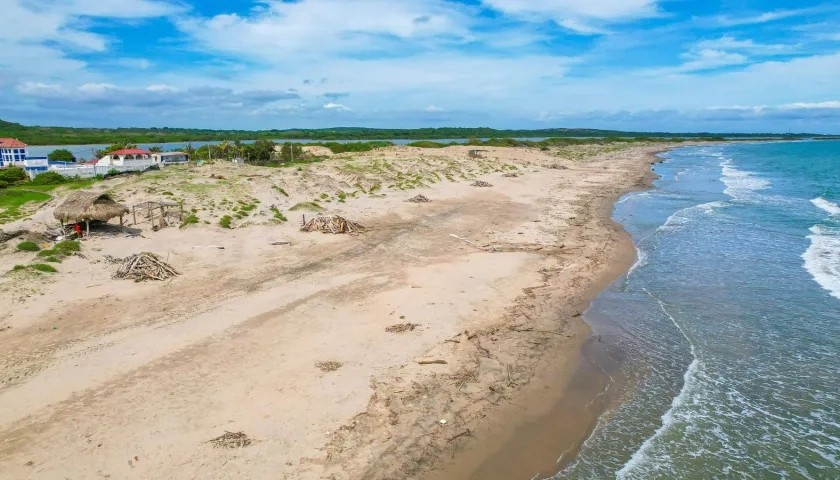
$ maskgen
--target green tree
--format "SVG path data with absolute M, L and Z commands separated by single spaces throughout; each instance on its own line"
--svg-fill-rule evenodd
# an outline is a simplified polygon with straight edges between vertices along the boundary
M 162 147 L 158 146 L 153 146 L 149 148 L 149 152 L 154 153 L 159 153 L 163 151 Z
M 102 150 L 96 152 L 98 158 L 101 158 L 113 151 L 128 149 L 136 149 L 137 145 L 132 143 L 127 140 L 125 140 L 111 145 Z
M 304 152 L 301 146 L 295 143 L 291 142 L 287 142 L 282 145 L 280 155 L 281 161 L 286 162 L 290 162 L 296 159 L 298 160 L 302 160 L 304 156 Z
M 65 149 L 57 149 L 48 154 L 48 161 L 75 162 L 75 158 L 73 154 L 69 150 Z
M 270 162 L 275 152 L 275 143 L 270 140 L 263 140 L 261 139 L 252 144 L 244 146 L 245 154 L 245 158 L 248 163 L 259 165 L 264 165 Z

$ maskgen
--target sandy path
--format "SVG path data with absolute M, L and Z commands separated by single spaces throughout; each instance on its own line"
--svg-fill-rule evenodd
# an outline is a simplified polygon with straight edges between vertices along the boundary
M 573 360 L 586 331 L 575 315 L 585 306 L 583 292 L 605 272 L 620 243 L 620 234 L 599 209 L 608 199 L 641 183 L 651 147 L 623 151 L 562 171 L 533 166 L 520 178 L 485 175 L 496 187 L 482 190 L 462 183 L 438 184 L 423 192 L 436 201 L 420 205 L 405 204 L 402 197 L 360 200 L 352 207 L 373 230 L 356 238 L 297 233 L 293 225 L 223 231 L 209 226 L 186 231 L 167 229 L 148 239 L 93 239 L 84 244 L 89 257 L 109 253 L 120 256 L 138 250 L 165 251 L 185 275 L 166 285 L 111 282 L 105 266 L 74 257 L 61 266 L 68 274 L 46 289 L 47 294 L 15 297 L 3 321 L 12 328 L 0 332 L 0 470 L 5 478 L 407 478 L 435 468 L 442 453 L 464 447 L 448 439 L 465 428 L 480 428 L 481 420 L 527 385 L 543 353 L 562 351 Z M 207 441 L 227 431 L 245 431 L 255 443 L 240 450 L 215 449 Z M 407 321 L 421 326 L 403 334 L 386 333 L 385 327 Z M 339 370 L 325 373 L 315 366 L 322 361 L 342 362 Z M 293 239 L 292 247 L 268 246 L 278 236 Z M 415 360 L 422 357 L 448 363 L 420 366 Z

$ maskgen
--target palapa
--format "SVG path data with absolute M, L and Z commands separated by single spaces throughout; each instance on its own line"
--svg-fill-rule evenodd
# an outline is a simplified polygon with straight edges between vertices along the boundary
M 78 191 L 70 194 L 54 211 L 54 217 L 64 224 L 77 223 L 94 220 L 105 222 L 116 217 L 121 217 L 130 212 L 127 207 L 113 200 L 111 196 L 106 193 L 83 191 Z
M 336 215 L 330 216 L 318 216 L 305 223 L 301 229 L 302 232 L 310 232 L 319 231 L 323 233 L 341 234 L 346 233 L 359 233 L 364 231 L 365 227 L 358 223 Z
M 158 255 L 147 252 L 143 252 L 125 258 L 117 271 L 113 276 L 114 279 L 132 279 L 138 282 L 149 280 L 154 280 L 163 281 L 181 274 L 164 261 Z

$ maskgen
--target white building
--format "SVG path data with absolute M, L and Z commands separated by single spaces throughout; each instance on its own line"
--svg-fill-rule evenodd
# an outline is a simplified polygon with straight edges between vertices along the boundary
M 18 166 L 23 167 L 25 161 L 27 156 L 27 145 L 24 143 L 12 138 L 0 138 L 0 159 L 3 167 L 14 166 Z
M 139 149 L 124 149 L 111 152 L 98 160 L 96 166 L 150 166 L 155 163 L 150 152 Z
M 161 152 L 159 153 L 153 153 L 152 158 L 156 164 L 163 166 L 177 164 L 183 164 L 188 163 L 190 159 L 188 154 L 181 152 Z
M 48 161 L 46 157 L 30 157 L 28 154 L 28 146 L 24 143 L 12 138 L 0 138 L 0 166 L 5 167 L 17 167 L 25 169 L 32 178 L 36 173 L 47 171 L 48 167 Z

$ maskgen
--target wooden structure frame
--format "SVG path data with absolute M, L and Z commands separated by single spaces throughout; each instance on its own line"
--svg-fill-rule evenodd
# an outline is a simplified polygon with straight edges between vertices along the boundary
M 166 219 L 169 215 L 172 208 L 178 207 L 178 218 L 180 222 L 183 222 L 184 217 L 183 204 L 181 203 L 162 201 L 146 201 L 132 207 L 132 212 L 134 225 L 138 225 L 137 216 L 138 209 L 141 214 L 141 219 L 143 219 L 143 214 L 145 211 L 145 219 L 149 221 L 155 227 L 155 219 L 159 213 L 159 222 L 157 225 L 158 229 L 169 225 Z

